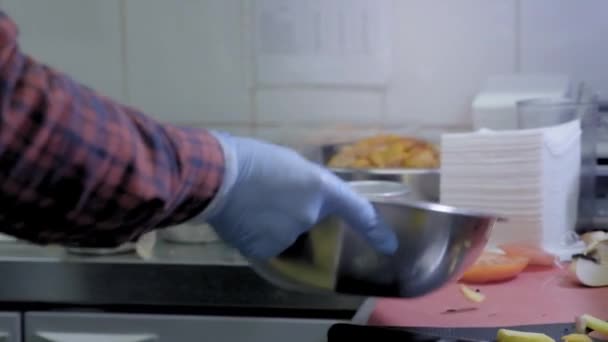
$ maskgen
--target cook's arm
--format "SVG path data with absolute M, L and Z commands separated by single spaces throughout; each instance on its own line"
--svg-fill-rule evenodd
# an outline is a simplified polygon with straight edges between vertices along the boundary
M 18 46 L 16 24 L 5 14 L 0 11 L 0 231 L 38 243 L 57 243 L 90 246 L 111 246 L 131 240 L 149 230 L 184 221 L 200 214 L 208 206 L 221 184 L 224 172 L 224 157 L 218 141 L 207 131 L 181 128 L 158 123 L 135 110 L 115 103 L 64 75 L 22 53 Z

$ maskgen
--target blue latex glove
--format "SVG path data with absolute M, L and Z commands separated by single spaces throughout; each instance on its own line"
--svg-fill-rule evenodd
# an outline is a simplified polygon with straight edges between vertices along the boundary
M 386 226 L 381 223 L 369 201 L 353 191 L 348 185 L 329 171 L 305 159 L 292 150 L 253 139 L 234 137 L 224 134 L 214 133 L 222 145 L 226 159 L 226 170 L 222 186 L 205 216 L 221 238 L 238 249 L 243 255 L 254 258 L 265 259 L 275 256 L 287 248 L 304 232 L 329 215 L 336 215 L 342 218 L 380 251 L 389 254 L 397 250 L 397 241 L 393 232 Z

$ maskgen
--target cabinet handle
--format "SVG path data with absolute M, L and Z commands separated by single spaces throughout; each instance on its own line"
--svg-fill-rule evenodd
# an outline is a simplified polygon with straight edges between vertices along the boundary
M 39 339 L 35 341 L 44 342 L 80 342 L 84 341 L 91 342 L 155 342 L 159 341 L 157 336 L 152 334 L 110 334 L 88 333 L 77 333 L 55 332 L 39 332 L 35 334 Z

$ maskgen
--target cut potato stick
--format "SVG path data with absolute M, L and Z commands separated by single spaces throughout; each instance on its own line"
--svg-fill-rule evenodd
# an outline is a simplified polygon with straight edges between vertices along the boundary
M 555 340 L 545 334 L 528 332 L 519 331 L 507 329 L 498 329 L 497 340 L 499 342 L 554 342 Z
M 485 295 L 480 292 L 477 291 L 472 289 L 465 285 L 461 284 L 460 289 L 465 298 L 472 302 L 476 303 L 480 303 L 484 301 L 486 299 Z
M 562 336 L 561 340 L 564 342 L 592 342 L 592 340 L 589 336 L 585 334 L 575 333 L 576 334 L 571 334 L 563 336 Z
M 595 331 L 605 336 L 608 336 L 608 322 L 595 317 L 588 314 L 584 314 L 576 318 L 576 333 L 586 334 L 588 330 Z

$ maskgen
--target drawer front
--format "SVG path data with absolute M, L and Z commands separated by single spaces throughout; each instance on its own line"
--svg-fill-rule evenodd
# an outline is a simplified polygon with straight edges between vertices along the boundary
M 337 321 L 329 320 L 295 319 L 243 317 L 193 316 L 149 315 L 78 313 L 32 312 L 25 315 L 25 334 L 27 342 L 74 342 L 78 341 L 139 342 L 155 342 L 174 341 L 189 342 L 212 341 L 259 342 L 278 341 L 301 342 L 317 342 L 326 341 L 327 329 Z
M 0 312 L 0 342 L 21 342 L 21 317 L 20 313 Z

